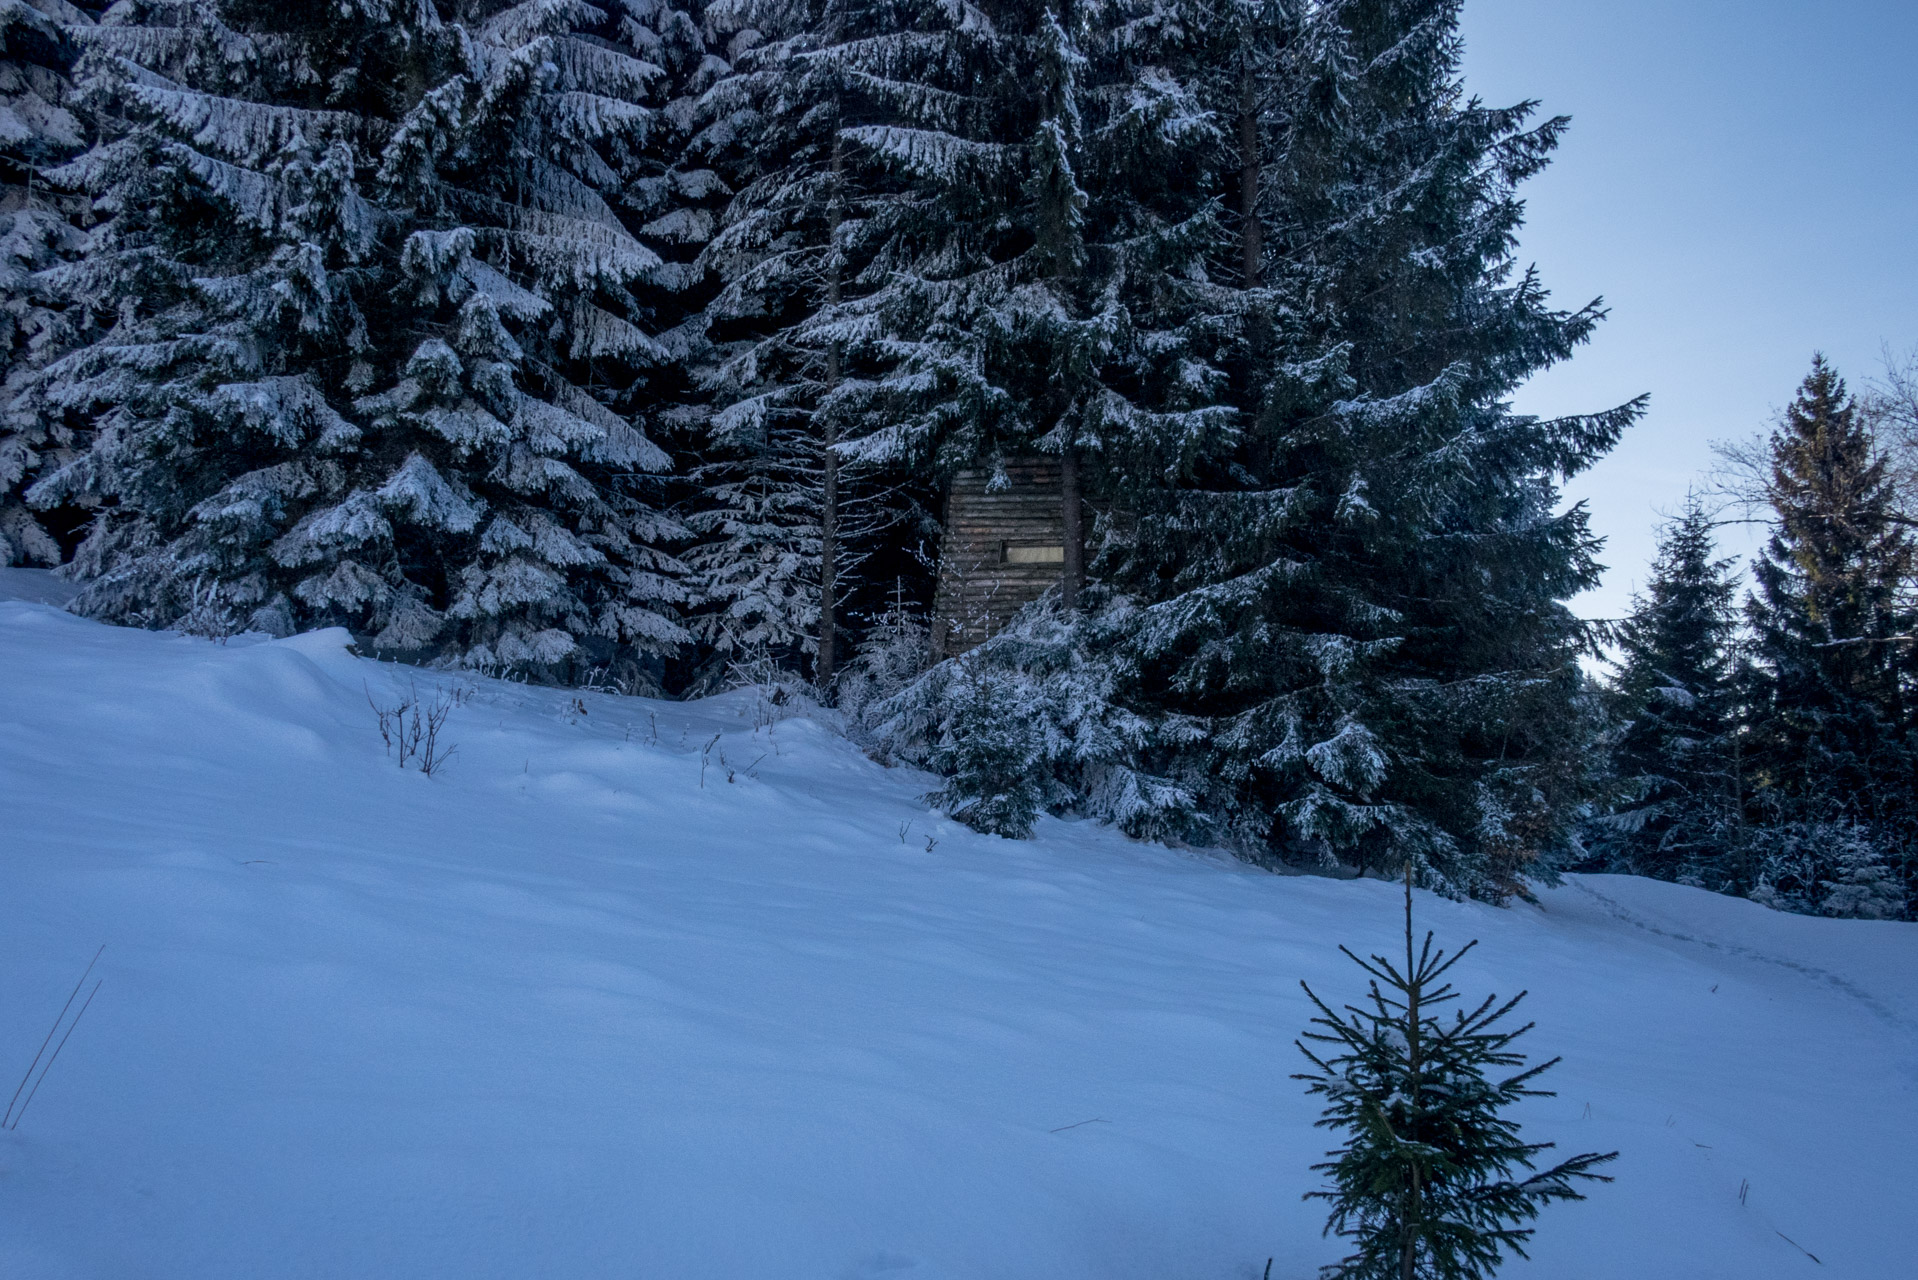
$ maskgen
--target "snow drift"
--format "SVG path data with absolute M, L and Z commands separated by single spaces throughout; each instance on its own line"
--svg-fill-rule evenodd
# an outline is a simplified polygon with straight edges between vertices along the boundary
M 1269 876 L 1221 857 L 1136 843 L 1092 824 L 1043 820 L 1032 843 L 979 836 L 926 810 L 927 777 L 881 768 L 813 718 L 778 718 L 749 692 L 679 705 L 461 679 L 358 659 L 340 631 L 230 644 L 106 627 L 19 598 L 51 591 L 45 575 L 6 570 L 0 623 L 0 1079 L 10 1091 L 87 959 L 102 942 L 101 991 L 18 1129 L 0 1135 L 0 1275 L 24 1277 L 561 1277 L 1187 1280 L 1309 1276 L 1339 1252 L 1302 1194 L 1328 1141 L 1296 1081 L 1304 979 L 1329 998 L 1359 990 L 1336 946 L 1390 947 L 1399 927 L 1394 885 Z M 1530 1134 L 1573 1150 L 1621 1150 L 1616 1183 L 1544 1215 L 1532 1262 L 1504 1274 L 1571 1280 L 1785 1276 L 1905 1277 L 1918 1246 L 1918 925 L 1812 920 L 1657 882 L 1583 876 L 1508 910 L 1419 896 L 1422 921 L 1451 943 L 1484 939 L 1459 972 L 1465 991 L 1530 989 L 1531 1052 L 1566 1056 L 1524 1115 Z M 458 752 L 434 777 L 399 768 L 382 747 L 372 709 L 410 691 L 459 698 L 444 731 Z

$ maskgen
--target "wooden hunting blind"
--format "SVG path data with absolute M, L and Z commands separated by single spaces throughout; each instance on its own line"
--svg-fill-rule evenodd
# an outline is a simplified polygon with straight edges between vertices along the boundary
M 934 659 L 960 655 L 991 637 L 1022 607 L 1062 581 L 1067 560 L 1061 462 L 1055 458 L 1029 457 L 1003 460 L 996 468 L 969 469 L 955 473 L 948 491 L 931 641 Z

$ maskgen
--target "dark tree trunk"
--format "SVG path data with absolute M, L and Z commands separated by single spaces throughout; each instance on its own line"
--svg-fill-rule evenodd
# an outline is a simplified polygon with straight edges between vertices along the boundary
M 1262 176 L 1257 81 L 1249 64 L 1243 72 L 1240 97 L 1238 138 L 1241 160 L 1240 187 L 1242 278 L 1244 288 L 1258 287 L 1262 272 L 1262 227 L 1258 209 Z
M 1068 446 L 1061 455 L 1061 493 L 1064 536 L 1064 559 L 1062 585 L 1062 601 L 1067 609 L 1078 609 L 1085 580 L 1085 544 L 1079 459 L 1076 448 Z
M 821 520 L 820 609 L 816 680 L 821 689 L 830 689 L 836 668 L 837 648 L 836 620 L 839 482 L 839 466 L 836 453 L 837 425 L 830 413 L 823 416 L 822 443 L 823 486 Z M 829 307 L 841 301 L 841 272 L 836 242 L 843 215 L 842 188 L 844 169 L 844 143 L 836 134 L 831 159 L 832 189 L 829 218 L 830 235 L 826 297 Z M 836 387 L 842 375 L 842 356 L 836 342 L 827 351 L 827 390 Z
M 1405 930 L 1407 995 L 1406 1004 L 1407 1053 L 1409 1110 L 1417 1111 L 1422 1102 L 1422 1047 L 1420 1041 L 1421 1024 L 1422 972 L 1414 950 L 1411 906 L 1414 875 L 1412 860 L 1408 854 L 1404 869 L 1406 916 Z M 1415 1158 L 1411 1163 L 1411 1178 L 1402 1228 L 1400 1270 L 1401 1280 L 1416 1280 L 1417 1246 L 1422 1227 L 1422 1165 Z M 1425 1134 L 1415 1134 L 1411 1140 L 1422 1140 Z

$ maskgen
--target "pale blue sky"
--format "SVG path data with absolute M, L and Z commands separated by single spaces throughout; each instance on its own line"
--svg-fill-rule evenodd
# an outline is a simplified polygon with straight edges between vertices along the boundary
M 1613 455 L 1571 489 L 1591 506 L 1611 568 L 1604 586 L 1575 603 L 1585 616 L 1618 616 L 1644 577 L 1658 513 L 1674 509 L 1711 459 L 1710 440 L 1751 435 L 1787 402 L 1816 350 L 1823 350 L 1855 385 L 1878 370 L 1882 343 L 1905 349 L 1918 342 L 1918 0 L 1466 0 L 1467 86 L 1489 102 L 1539 98 L 1544 113 L 1568 113 L 1574 122 L 1554 166 L 1527 187 L 1530 214 L 1520 257 L 1538 263 L 1558 302 L 1573 306 L 1601 293 L 1613 312 L 1595 340 L 1568 364 L 1534 379 L 1517 398 L 1524 411 L 1555 413 L 1600 408 L 1649 391 L 1652 411 Z M 1750 539 L 1732 529 L 1726 549 L 1743 552 Z

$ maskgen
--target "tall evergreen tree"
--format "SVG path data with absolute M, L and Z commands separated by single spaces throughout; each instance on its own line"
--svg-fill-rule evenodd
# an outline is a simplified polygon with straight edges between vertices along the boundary
M 1569 356 L 1603 314 L 1596 303 L 1571 313 L 1553 309 L 1534 274 L 1515 272 L 1511 247 L 1523 210 L 1516 187 L 1546 163 L 1565 121 L 1528 124 L 1532 104 L 1494 110 L 1466 96 L 1458 80 L 1458 5 L 1447 0 L 1339 0 L 1307 9 L 1284 47 L 1292 83 L 1264 170 L 1263 283 L 1276 300 L 1263 369 L 1242 394 L 1251 420 L 1228 444 L 1140 495 L 1140 516 L 1108 554 L 1107 580 L 1145 606 L 1115 637 L 1135 710 L 1204 725 L 1156 753 L 1157 769 L 1200 793 L 1222 836 L 1252 857 L 1369 867 L 1414 857 L 1432 887 L 1494 898 L 1513 892 L 1540 853 L 1566 843 L 1589 788 L 1590 691 L 1576 665 L 1586 634 L 1562 603 L 1597 575 L 1583 507 L 1557 512 L 1558 482 L 1603 454 L 1639 406 L 1550 422 L 1511 412 L 1504 399 L 1529 373 Z
M 872 101 L 872 123 L 848 130 L 849 138 L 886 160 L 912 197 L 878 259 L 890 275 L 869 294 L 838 309 L 858 370 L 834 399 L 858 425 L 850 453 L 870 465 L 946 473 L 1027 453 L 1060 458 L 1065 562 L 1056 618 L 1048 613 L 876 708 L 890 749 L 958 776 L 942 795 L 958 814 L 990 815 L 990 829 L 1019 834 L 1030 828 L 1034 804 L 1084 806 L 1142 835 L 1174 831 L 1188 817 L 1190 794 L 1140 767 L 1144 740 L 1159 728 L 1114 700 L 1116 667 L 1094 655 L 1080 608 L 1106 606 L 1088 562 L 1145 492 L 1226 447 L 1239 426 L 1219 356 L 1248 308 L 1241 291 L 1213 282 L 1215 251 L 1231 236 L 1220 198 L 1238 157 L 1201 91 L 1237 28 L 1212 22 L 1212 5 L 1126 1 L 944 11 L 933 5 L 909 32 L 834 49 Z M 990 709 L 1008 703 L 1045 722 L 1032 733 L 1033 765 L 1052 777 L 1013 786 L 1002 767 L 1025 749 L 996 741 Z M 966 777 L 1014 800 L 965 801 Z
M 818 672 L 828 676 L 836 660 L 835 634 L 863 595 L 847 570 L 877 552 L 863 577 L 866 611 L 879 612 L 873 590 L 909 573 L 929 587 L 928 567 L 911 563 L 917 491 L 950 470 L 1018 452 L 1059 452 L 1070 476 L 1100 451 L 1091 420 L 1136 407 L 1097 390 L 1100 379 L 1123 387 L 1148 339 L 1160 342 L 1167 370 L 1179 362 L 1164 333 L 1135 332 L 1141 300 L 1157 305 L 1178 293 L 1155 289 L 1172 257 L 1199 278 L 1199 251 L 1154 211 L 1131 223 L 1110 252 L 1085 240 L 1082 210 L 1109 232 L 1133 193 L 1118 184 L 1120 166 L 1150 200 L 1189 216 L 1207 208 L 1202 184 L 1188 183 L 1173 197 L 1165 178 L 1191 162 L 1164 134 L 1172 129 L 1188 142 L 1208 132 L 1192 100 L 1152 62 L 1192 28 L 1166 5 L 1065 5 L 1056 12 L 830 0 L 810 3 L 740 0 L 733 9 L 788 35 L 761 45 L 739 82 L 763 107 L 761 154 L 777 157 L 737 198 L 710 256 L 730 282 L 712 311 L 716 332 L 735 339 L 719 383 L 731 403 L 714 421 L 741 455 L 712 472 L 728 500 L 694 519 L 725 536 L 697 554 L 716 572 L 739 575 L 742 612 L 796 617 L 816 603 Z M 1068 499 L 1068 583 L 1083 581 L 1084 511 Z M 753 564 L 818 568 L 798 580 L 762 573 Z M 1124 298 L 1102 297 L 1100 281 L 1132 281 Z M 1070 418 L 1082 441 L 1067 450 L 1060 420 Z M 803 626 L 789 619 L 760 633 L 799 635 Z M 1086 113 L 1100 126 L 1092 145 L 1081 134 Z M 783 603 L 764 587 L 787 581 Z M 1089 61 L 1082 38 L 1105 51 Z
M 844 377 L 844 342 L 819 324 L 822 313 L 869 287 L 861 281 L 889 212 L 871 156 L 848 145 L 841 129 L 861 110 L 862 98 L 844 70 L 819 56 L 821 50 L 886 31 L 883 16 L 854 0 L 733 0 L 729 18 L 753 29 L 757 38 L 713 97 L 751 117 L 751 161 L 704 258 L 722 284 L 706 315 L 719 358 L 705 378 L 717 403 L 696 528 L 707 539 L 689 555 L 713 606 L 695 624 L 722 652 L 763 650 L 797 671 L 809 655 L 817 682 L 829 688 L 841 660 L 849 606 L 863 595 L 857 571 L 890 513 L 875 509 L 873 490 L 846 472 L 836 445 L 844 424 L 823 402 Z
M 1109 490 L 1122 476 L 1177 465 L 1231 421 L 1212 395 L 1220 375 L 1207 359 L 1204 259 L 1219 224 L 1210 171 L 1220 157 L 1220 132 L 1164 56 L 1187 38 L 1183 27 L 1148 21 L 1172 6 L 1067 1 L 1050 6 L 921 4 L 891 34 L 844 42 L 820 54 L 854 76 L 871 113 L 844 136 L 882 160 L 908 187 L 906 210 L 875 259 L 884 285 L 827 313 L 856 367 L 828 401 L 855 424 L 848 456 L 882 466 L 927 468 L 939 474 L 1013 454 L 1044 452 L 1059 457 L 1065 474 L 1065 601 L 1084 584 L 1085 519 L 1080 497 L 1089 485 Z
M 1594 825 L 1594 852 L 1605 869 L 1723 887 L 1737 875 L 1745 789 L 1740 751 L 1734 644 L 1737 621 L 1734 560 L 1715 558 L 1712 515 L 1695 495 L 1663 531 L 1650 583 L 1621 628 L 1619 670 L 1613 689 L 1614 713 L 1621 725 L 1612 753 L 1612 767 L 1627 790 L 1621 805 Z
M 0 8 L 0 361 L 0 399 L 8 399 L 26 377 L 73 345 L 72 321 L 43 283 L 41 273 L 80 254 L 87 241 L 80 224 L 87 211 L 83 200 L 51 183 L 47 173 L 85 148 L 84 126 L 71 109 L 71 69 L 85 32 L 103 4 L 99 1 L 16 0 Z M 62 556 L 61 538 L 83 513 L 69 510 L 52 519 L 27 507 L 23 492 L 44 472 L 69 462 L 84 438 L 83 428 L 0 413 L 0 564 L 57 564 Z
M 1532 104 L 1493 110 L 1465 97 L 1458 81 L 1457 4 L 1436 0 L 1341 0 L 1313 6 L 1234 9 L 1234 21 L 1190 26 L 1224 42 L 1162 43 L 1151 62 L 1219 119 L 1239 47 L 1252 68 L 1273 67 L 1273 93 L 1256 101 L 1258 235 L 1217 216 L 1224 195 L 1249 187 L 1243 146 L 1217 130 L 1188 132 L 1177 191 L 1208 197 L 1177 219 L 1122 167 L 1074 166 L 1082 190 L 1106 194 L 1112 226 L 1153 218 L 1168 243 L 1192 247 L 1126 279 L 1154 285 L 1153 302 L 1101 332 L 1145 335 L 1166 366 L 1088 363 L 1128 407 L 1089 432 L 1111 510 L 1092 573 L 1094 610 L 1064 632 L 1040 619 L 967 656 L 1016 680 L 1042 669 L 1092 672 L 1044 740 L 1069 745 L 1048 756 L 1073 804 L 1140 830 L 1194 829 L 1257 858 L 1364 867 L 1415 859 L 1430 886 L 1495 899 L 1516 891 L 1541 854 L 1569 847 L 1600 770 L 1589 752 L 1598 708 L 1577 661 L 1590 639 L 1562 603 L 1597 576 L 1583 507 L 1558 513 L 1558 483 L 1604 453 L 1640 406 L 1551 422 L 1512 413 L 1504 399 L 1531 372 L 1569 356 L 1602 316 L 1598 304 L 1563 313 L 1511 258 L 1521 183 L 1546 163 L 1565 122 L 1528 123 Z M 1127 61 L 1132 16 L 1176 14 L 1182 5 L 1102 6 L 1077 74 L 1088 87 Z M 889 704 L 894 741 L 943 740 L 934 677 Z M 943 398 L 975 433 L 997 420 L 952 392 Z M 996 441 L 920 428 L 924 435 L 991 448 Z M 971 152 L 926 146 L 956 166 Z M 1206 268 L 1236 262 L 1220 287 Z
M 113 217 L 65 284 L 73 301 L 104 322 L 100 336 L 29 382 L 14 407 L 49 422 L 102 424 L 90 453 L 37 482 L 31 497 L 46 505 L 90 494 L 105 504 L 76 560 L 85 611 L 117 620 L 218 629 L 350 625 L 380 650 L 558 679 L 611 665 L 640 679 L 680 642 L 681 567 L 665 549 L 683 532 L 657 505 L 655 479 L 669 459 L 640 426 L 675 375 L 673 351 L 659 339 L 676 319 L 684 276 L 636 237 L 621 206 L 687 184 L 651 147 L 662 138 L 662 37 L 687 20 L 677 4 L 348 0 L 290 6 L 252 0 L 130 0 L 89 38 L 85 84 L 104 126 L 103 142 L 71 167 Z M 638 211 L 660 231 L 664 196 Z
M 1752 679 L 1754 764 L 1764 785 L 1765 821 L 1772 827 L 1817 822 L 1863 827 L 1866 839 L 1900 878 L 1907 907 L 1918 884 L 1918 839 L 1913 799 L 1918 773 L 1911 695 L 1918 623 L 1909 594 L 1914 572 L 1914 546 L 1898 520 L 1886 460 L 1838 374 L 1820 356 L 1771 439 L 1771 471 L 1767 495 L 1776 517 L 1772 536 L 1754 566 L 1756 591 L 1747 606 L 1754 656 Z M 1870 870 L 1782 856 L 1753 872 L 1761 889 L 1793 905 L 1816 904 L 1836 885 Z

